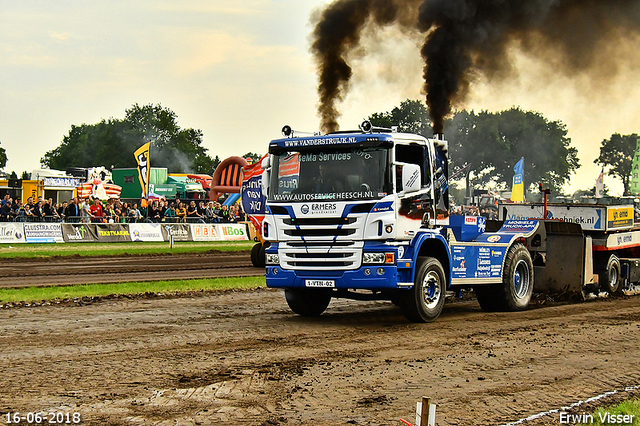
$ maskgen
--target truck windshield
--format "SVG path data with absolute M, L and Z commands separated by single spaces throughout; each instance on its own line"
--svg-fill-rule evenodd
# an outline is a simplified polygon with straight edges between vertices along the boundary
M 376 199 L 384 197 L 389 192 L 391 185 L 389 177 L 389 149 L 376 147 L 374 148 L 354 148 L 306 151 L 292 151 L 282 152 L 274 155 L 269 193 L 269 201 L 275 201 L 349 200 Z

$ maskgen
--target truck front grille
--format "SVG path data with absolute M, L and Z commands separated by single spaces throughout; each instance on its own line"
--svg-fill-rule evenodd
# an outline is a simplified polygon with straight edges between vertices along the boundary
M 292 229 L 284 231 L 285 235 L 296 237 L 325 237 L 344 236 L 348 236 L 352 235 L 357 231 L 354 229 L 330 228 L 328 229 Z
M 361 264 L 363 242 L 356 242 L 346 246 L 342 244 L 333 245 L 328 242 L 324 245 L 314 244 L 305 248 L 301 247 L 297 244 L 290 244 L 287 242 L 280 242 L 279 246 L 280 264 L 284 269 L 309 270 L 347 270 L 359 268 Z

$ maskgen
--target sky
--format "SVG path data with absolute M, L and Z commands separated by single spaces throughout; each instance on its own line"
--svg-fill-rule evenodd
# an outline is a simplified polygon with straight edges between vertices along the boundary
M 202 129 L 209 155 L 224 158 L 249 152 L 265 153 L 269 140 L 280 137 L 281 126 L 288 124 L 296 130 L 314 132 L 318 127 L 315 62 L 310 52 L 311 16 L 329 2 L 318 0 L 127 0 L 64 0 L 48 1 L 26 0 L 0 0 L 0 146 L 7 151 L 8 162 L 5 171 L 21 172 L 40 168 L 39 162 L 46 152 L 59 146 L 72 125 L 93 124 L 110 117 L 121 119 L 130 105 L 160 104 L 176 113 L 180 127 Z M 591 83 L 585 76 L 558 76 L 544 58 L 514 56 L 515 75 L 495 85 L 479 79 L 472 85 L 465 109 L 499 111 L 515 106 L 540 112 L 550 120 L 564 122 L 583 165 L 564 189 L 570 192 L 593 187 L 601 168 L 592 162 L 598 155 L 600 143 L 615 133 L 640 133 L 640 93 L 639 64 L 631 60 L 618 67 L 616 77 L 604 86 Z M 418 41 L 391 28 L 364 41 L 358 60 L 353 61 L 354 75 L 350 91 L 341 104 L 341 129 L 356 128 L 362 120 L 375 112 L 389 111 L 406 99 L 422 99 L 422 65 Z M 612 177 L 605 177 L 605 183 L 615 195 L 622 192 L 622 184 Z M 636 52 L 628 51 L 629 58 L 636 58 Z

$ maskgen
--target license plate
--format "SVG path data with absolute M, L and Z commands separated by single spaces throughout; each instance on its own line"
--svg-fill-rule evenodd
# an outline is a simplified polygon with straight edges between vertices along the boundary
M 331 288 L 335 287 L 335 281 L 333 280 L 307 280 L 309 279 L 305 280 L 305 286 L 308 287 L 316 287 L 327 288 Z

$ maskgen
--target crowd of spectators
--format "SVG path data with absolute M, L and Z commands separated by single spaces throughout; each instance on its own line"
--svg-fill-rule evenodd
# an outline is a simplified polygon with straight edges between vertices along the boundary
M 25 204 L 20 199 L 14 200 L 7 193 L 0 202 L 0 222 L 56 222 L 79 223 L 134 223 L 138 222 L 157 223 L 227 223 L 240 222 L 249 220 L 239 204 L 228 206 L 218 202 L 201 200 L 185 203 L 178 199 L 174 200 L 151 200 L 141 199 L 139 203 L 132 203 L 122 202 L 118 199 L 110 199 L 104 202 L 96 198 L 79 199 L 75 197 L 67 202 L 56 203 L 50 198 L 46 200 L 39 196 L 36 201 L 32 196 L 28 198 Z

